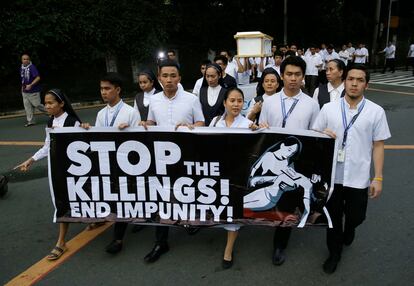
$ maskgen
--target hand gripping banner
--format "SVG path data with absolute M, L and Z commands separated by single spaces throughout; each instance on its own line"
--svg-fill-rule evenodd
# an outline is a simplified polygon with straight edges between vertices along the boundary
M 49 159 L 49 179 L 52 198 L 55 206 L 54 222 L 82 222 L 117 221 L 171 225 L 211 226 L 224 224 L 297 226 L 302 227 L 306 224 L 331 224 L 325 204 L 333 187 L 333 159 L 335 140 L 316 132 L 304 131 L 288 134 L 286 129 L 277 128 L 256 132 L 245 129 L 232 129 L 203 127 L 192 130 L 181 128 L 175 132 L 173 128 L 153 127 L 147 131 L 142 128 L 131 128 L 126 131 L 109 128 L 93 128 L 89 130 L 78 128 L 62 128 L 50 130 L 51 140 Z

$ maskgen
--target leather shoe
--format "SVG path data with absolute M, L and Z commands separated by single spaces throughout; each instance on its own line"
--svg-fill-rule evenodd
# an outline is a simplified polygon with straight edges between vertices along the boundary
M 350 246 L 352 243 L 355 237 L 355 228 L 351 228 L 349 229 L 345 228 L 343 239 L 343 244 L 347 246 Z
M 111 254 L 115 254 L 121 251 L 122 249 L 123 243 L 116 240 L 112 240 L 110 244 L 106 246 L 106 252 Z
M 332 256 L 329 256 L 327 260 L 325 261 L 323 265 L 323 269 L 325 273 L 330 274 L 334 273 L 337 267 L 339 260 L 339 259 Z
M 144 261 L 148 263 L 152 263 L 158 260 L 162 254 L 163 254 L 169 251 L 169 246 L 167 245 L 162 246 L 157 244 L 158 245 L 155 245 L 151 252 L 147 254 L 144 258 Z
M 224 269 L 228 269 L 232 267 L 233 263 L 233 259 L 229 261 L 224 259 L 222 261 L 222 268 Z
M 286 256 L 284 250 L 285 249 L 276 248 L 274 252 L 272 260 L 273 264 L 278 266 L 282 265 L 285 261 L 286 260 Z

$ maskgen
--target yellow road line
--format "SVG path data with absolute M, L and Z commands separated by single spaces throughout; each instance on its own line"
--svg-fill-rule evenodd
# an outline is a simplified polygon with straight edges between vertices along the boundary
M 39 281 L 44 277 L 66 261 L 68 259 L 82 248 L 110 227 L 113 223 L 108 223 L 95 229 L 91 230 L 84 230 L 70 241 L 66 243 L 68 249 L 58 260 L 54 261 L 50 261 L 45 257 L 17 276 L 8 282 L 5 286 L 26 286 L 33 285 Z
M 385 144 L 384 149 L 391 150 L 414 150 L 414 145 L 386 145 Z
M 0 141 L 0 146 L 42 146 L 46 143 L 39 141 Z
M 0 146 L 43 146 L 44 144 L 44 142 L 38 141 L 0 141 Z M 385 149 L 390 150 L 414 150 L 414 145 L 385 145 Z
M 376 91 L 388 93 L 399 94 L 408 95 L 412 95 L 413 97 L 414 93 L 407 92 L 397 91 L 387 90 L 372 88 L 368 88 L 369 91 Z

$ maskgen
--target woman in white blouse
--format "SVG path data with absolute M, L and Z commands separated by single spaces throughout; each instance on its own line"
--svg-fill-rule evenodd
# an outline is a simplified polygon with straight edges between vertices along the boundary
M 232 88 L 227 90 L 224 96 L 223 104 L 225 108 L 225 111 L 223 115 L 216 116 L 211 122 L 209 126 L 211 127 L 246 128 L 257 129 L 258 127 L 250 120 L 246 118 L 240 114 L 244 103 L 244 95 L 242 91 L 238 88 Z M 227 230 L 227 243 L 225 248 L 224 255 L 222 263 L 222 268 L 227 269 L 231 267 L 233 263 L 233 248 L 235 241 L 237 237 L 240 226 L 236 224 L 228 224 L 223 227 Z
M 47 126 L 49 128 L 74 127 L 80 126 L 81 121 L 73 109 L 69 100 L 62 91 L 55 89 L 50 89 L 45 95 L 45 107 L 50 117 Z M 14 168 L 19 169 L 24 172 L 28 170 L 34 162 L 44 158 L 48 156 L 50 145 L 50 138 L 48 130 L 46 128 L 46 137 L 44 146 L 40 149 L 31 157 L 19 165 Z M 65 243 L 65 238 L 68 228 L 68 223 L 59 223 L 59 237 L 55 247 L 52 250 L 47 257 L 48 260 L 55 260 L 61 257 L 63 253 L 67 250 Z

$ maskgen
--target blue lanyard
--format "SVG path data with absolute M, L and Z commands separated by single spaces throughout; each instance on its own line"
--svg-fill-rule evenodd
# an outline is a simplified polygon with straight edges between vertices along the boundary
M 342 118 L 344 130 L 343 142 L 342 143 L 342 148 L 344 148 L 346 144 L 348 132 L 362 111 L 364 107 L 365 103 L 365 97 L 362 102 L 358 109 L 358 113 L 352 117 L 352 118 L 349 124 L 347 124 L 346 114 L 345 109 L 345 99 L 343 98 L 342 97 L 341 104 Z
M 293 103 L 288 112 L 287 114 L 286 112 L 286 108 L 284 102 L 284 100 L 281 95 L 280 97 L 281 101 L 281 105 L 283 118 L 282 127 L 284 128 L 286 124 L 286 122 L 290 114 L 291 114 L 299 100 L 300 99 L 295 98 Z
M 122 99 L 118 106 L 113 116 L 110 125 L 109 122 L 108 108 L 106 110 L 105 123 L 105 127 L 111 127 L 113 126 L 116 119 L 123 105 L 123 102 Z

